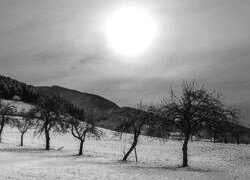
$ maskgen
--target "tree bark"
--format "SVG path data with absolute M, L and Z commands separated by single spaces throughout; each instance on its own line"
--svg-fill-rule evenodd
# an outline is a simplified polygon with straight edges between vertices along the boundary
M 23 139 L 24 133 L 21 133 L 21 139 L 20 146 L 23 146 Z
M 46 150 L 50 150 L 50 138 L 49 133 L 48 126 L 49 125 L 45 124 L 45 131 L 46 145 Z
M 135 133 L 134 138 L 134 140 L 129 150 L 125 155 L 123 158 L 123 161 L 126 161 L 128 157 L 135 147 L 136 147 L 139 135 L 140 134 Z
M 84 140 L 81 140 L 80 143 L 79 154 L 77 155 L 82 155 L 83 153 L 83 146 Z
M 188 165 L 188 158 L 187 155 L 188 157 L 187 153 L 188 147 L 187 147 L 189 139 L 189 136 L 186 136 L 184 141 L 182 149 L 183 153 L 183 167 L 189 166 Z
M 5 123 L 5 118 L 2 114 L 2 118 L 0 132 L 0 144 L 2 141 L 2 133 Z
M 137 152 L 136 147 L 134 149 L 136 162 L 138 162 Z
M 236 140 L 237 144 L 240 144 L 240 135 L 238 133 L 236 136 Z
M 228 144 L 226 143 L 228 143 L 228 139 L 226 134 L 224 137 L 224 143 Z
M 213 132 L 213 141 L 215 144 L 216 140 L 216 134 L 217 133 Z

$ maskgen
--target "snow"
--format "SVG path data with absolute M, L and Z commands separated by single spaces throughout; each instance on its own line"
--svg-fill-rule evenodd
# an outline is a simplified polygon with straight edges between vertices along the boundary
M 52 149 L 49 151 L 45 151 L 45 139 L 43 135 L 34 137 L 33 130 L 28 131 L 24 137 L 24 147 L 20 147 L 20 133 L 16 128 L 12 128 L 5 126 L 3 132 L 3 138 L 0 144 L 0 179 L 22 179 L 26 180 L 37 179 L 56 179 L 60 180 L 89 179 L 107 179 L 134 180 L 138 179 L 147 180 L 175 180 L 184 179 L 205 180 L 216 179 L 224 180 L 237 179 L 250 180 L 250 145 L 243 145 L 215 143 L 200 141 L 189 142 L 189 167 L 184 168 L 180 168 L 182 158 L 181 141 L 169 140 L 165 142 L 143 136 L 140 137 L 137 149 L 139 162 L 135 162 L 134 151 L 126 162 L 122 162 L 124 148 L 129 148 L 131 135 L 125 135 L 122 142 L 111 130 L 102 129 L 105 134 L 101 140 L 97 141 L 93 138 L 90 138 L 85 142 L 83 156 L 77 156 L 79 144 L 78 140 L 69 133 L 60 135 L 56 134 L 51 135 L 51 145 Z M 27 110 L 33 107 L 31 105 L 23 103 L 4 100 L 5 103 L 13 103 L 20 112 L 23 107 Z
M 77 139 L 73 138 L 71 134 L 53 135 L 51 139 L 52 150 L 48 151 L 44 150 L 44 136 L 33 137 L 33 130 L 29 131 L 24 137 L 24 147 L 19 147 L 20 135 L 17 129 L 6 126 L 4 130 L 3 141 L 0 145 L 0 179 L 62 179 L 122 179 L 120 180 L 141 179 L 145 180 L 158 179 L 170 180 L 179 179 L 220 179 L 224 180 L 237 179 L 242 179 L 246 180 L 250 179 L 250 145 L 243 145 L 214 143 L 201 141 L 190 142 L 189 147 L 189 162 L 190 166 L 186 168 L 178 168 L 181 164 L 181 147 L 182 143 L 179 141 L 169 140 L 165 142 L 142 136 L 137 149 L 139 162 L 135 163 L 134 152 L 127 163 L 120 161 L 123 155 L 123 143 L 128 148 L 128 142 L 121 143 L 118 137 L 114 136 L 112 131 L 104 130 L 105 134 L 104 138 L 99 141 L 89 138 L 84 145 L 84 156 L 77 156 L 79 143 Z
M 16 107 L 17 112 L 21 112 L 22 110 L 27 111 L 33 108 L 34 106 L 30 104 L 22 102 L 23 101 L 18 101 L 8 100 L 0 99 L 0 102 L 1 100 L 3 104 L 8 104 L 12 105 Z

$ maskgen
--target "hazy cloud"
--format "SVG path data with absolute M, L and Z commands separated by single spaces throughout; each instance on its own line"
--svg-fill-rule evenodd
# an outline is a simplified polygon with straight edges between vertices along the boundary
M 51 85 L 55 84 L 82 91 L 99 94 L 114 101 L 120 105 L 134 105 L 141 99 L 148 103 L 158 102 L 162 97 L 166 96 L 170 87 L 177 87 L 183 79 L 195 79 L 205 84 L 211 89 L 217 89 L 223 93 L 228 102 L 239 104 L 245 112 L 249 111 L 250 93 L 250 78 L 249 74 L 250 64 L 250 10 L 250 3 L 245 0 L 185 0 L 181 1 L 169 0 L 130 0 L 111 0 L 107 1 L 99 0 L 95 1 L 87 0 L 57 0 L 53 1 L 47 0 L 40 1 L 26 0 L 2 0 L 0 4 L 0 69 L 1 73 L 35 85 Z M 143 8 L 151 14 L 157 25 L 157 37 L 147 52 L 134 58 L 126 57 L 116 54 L 109 49 L 105 36 L 104 27 L 108 17 L 115 9 L 127 4 L 134 4 Z

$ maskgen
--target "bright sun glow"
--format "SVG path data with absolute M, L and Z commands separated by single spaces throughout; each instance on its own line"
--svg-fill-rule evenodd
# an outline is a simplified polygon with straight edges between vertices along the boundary
M 156 32 L 155 31 L 155 24 L 152 18 L 147 13 L 142 10 L 138 8 L 127 7 L 119 10 L 112 15 L 107 24 L 107 37 L 110 45 L 112 49 L 121 54 L 128 55 L 137 55 L 145 51 L 149 46 L 151 44 Z

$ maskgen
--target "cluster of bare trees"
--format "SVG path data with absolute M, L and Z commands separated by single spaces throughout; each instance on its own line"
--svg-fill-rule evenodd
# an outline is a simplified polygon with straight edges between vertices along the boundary
M 78 108 L 72 104 L 65 101 L 61 98 L 54 95 L 42 94 L 38 99 L 37 104 L 32 108 L 27 110 L 23 109 L 19 113 L 14 105 L 10 103 L 5 103 L 0 100 L 0 137 L 2 137 L 3 127 L 4 129 L 5 124 L 9 124 L 12 127 L 17 127 L 21 135 L 20 146 L 23 146 L 24 142 L 24 134 L 31 128 L 35 129 L 34 135 L 40 135 L 44 134 L 45 138 L 45 143 L 46 145 L 45 150 L 50 150 L 50 138 L 51 132 L 56 133 L 63 133 L 70 132 L 76 138 L 80 140 L 79 153 L 77 154 L 82 155 L 83 148 L 83 144 L 88 136 L 92 136 L 100 139 L 103 134 L 101 130 L 96 127 L 96 122 L 94 116 L 86 116 L 83 110 Z
M 239 110 L 232 107 L 226 107 L 221 100 L 219 95 L 215 91 L 211 92 L 205 89 L 204 86 L 200 86 L 195 82 L 183 82 L 182 87 L 182 92 L 177 95 L 172 89 L 169 98 L 165 98 L 159 106 L 144 108 L 140 103 L 138 110 L 130 111 L 120 112 L 120 124 L 117 129 L 120 133 L 129 132 L 133 134 L 134 138 L 130 148 L 122 160 L 126 160 L 128 156 L 136 147 L 138 140 L 140 134 L 168 138 L 171 132 L 179 133 L 183 138 L 183 144 L 182 148 L 183 156 L 183 167 L 188 166 L 188 143 L 192 136 L 199 136 L 203 133 L 210 134 L 215 139 L 219 134 L 227 138 L 228 134 L 234 132 L 232 124 L 236 123 L 239 116 Z
M 183 167 L 188 166 L 188 144 L 192 136 L 198 136 L 205 133 L 210 135 L 215 140 L 219 136 L 223 136 L 226 142 L 228 134 L 233 132 L 233 125 L 237 120 L 239 116 L 238 109 L 231 107 L 226 107 L 215 91 L 211 92 L 194 82 L 183 82 L 181 93 L 177 94 L 172 89 L 169 98 L 164 99 L 160 105 L 148 107 L 140 103 L 136 109 L 130 108 L 122 108 L 116 111 L 112 114 L 117 120 L 115 129 L 122 135 L 124 133 L 132 133 L 133 139 L 130 147 L 124 155 L 123 159 L 125 162 L 133 150 L 136 152 L 136 147 L 138 143 L 139 136 L 143 134 L 156 137 L 167 138 L 172 132 L 179 133 L 183 138 L 183 144 L 182 148 L 183 156 Z M 82 155 L 83 145 L 87 136 L 93 136 L 99 139 L 102 137 L 103 133 L 100 129 L 96 127 L 96 121 L 93 113 L 85 114 L 83 110 L 72 104 L 66 102 L 58 96 L 43 94 L 38 99 L 36 104 L 33 108 L 26 112 L 24 110 L 18 113 L 13 105 L 0 102 L 0 137 L 2 137 L 2 132 L 5 124 L 10 122 L 11 116 L 15 117 L 19 115 L 19 119 L 15 119 L 11 124 L 17 127 L 21 134 L 21 147 L 23 144 L 23 138 L 25 133 L 31 128 L 35 128 L 35 134 L 45 134 L 46 151 L 50 149 L 50 136 L 51 132 L 61 133 L 70 132 L 72 136 L 79 140 L 79 155 Z

